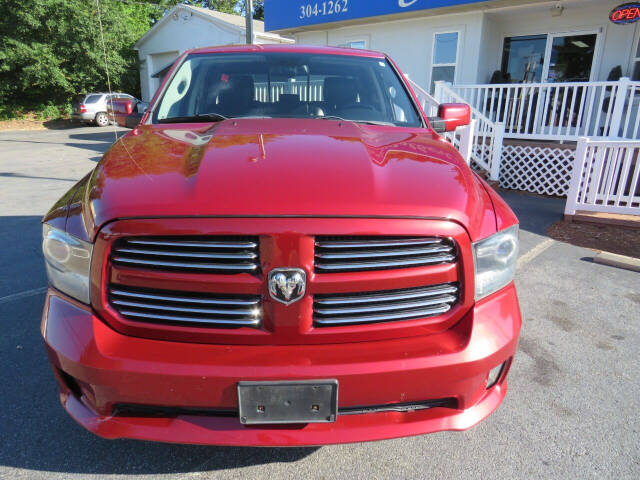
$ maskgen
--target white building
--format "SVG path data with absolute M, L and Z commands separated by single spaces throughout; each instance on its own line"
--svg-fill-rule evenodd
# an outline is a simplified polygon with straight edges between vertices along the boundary
M 234 44 L 244 44 L 246 40 L 244 17 L 192 6 L 179 4 L 173 8 L 160 20 L 142 36 L 135 46 L 139 56 L 142 100 L 149 102 L 174 60 L 186 50 L 199 47 Z M 254 20 L 254 43 L 261 44 L 284 43 L 294 43 L 292 40 L 273 33 L 265 33 L 264 22 Z
M 344 45 L 381 51 L 389 54 L 415 82 L 432 90 L 435 80 L 445 80 L 455 84 L 480 84 L 489 82 L 494 71 L 502 70 L 511 75 L 512 82 L 585 81 L 606 80 L 611 70 L 619 65 L 623 75 L 640 80 L 639 23 L 613 24 L 608 17 L 613 8 L 624 2 L 620 0 L 565 0 L 557 1 L 525 0 L 378 0 L 336 0 L 335 5 L 346 5 L 347 11 L 322 14 L 322 3 L 305 0 L 271 0 L 266 2 L 266 24 L 268 30 L 292 36 L 301 44 Z M 558 61 L 557 56 L 569 55 L 568 64 Z M 566 71 L 578 65 L 582 66 L 578 71 Z M 313 9 L 318 4 L 321 11 Z

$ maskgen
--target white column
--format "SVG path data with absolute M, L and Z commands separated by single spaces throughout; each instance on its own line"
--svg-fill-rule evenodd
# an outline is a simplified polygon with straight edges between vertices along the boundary
M 459 152 L 467 164 L 470 165 L 475 133 L 476 121 L 475 119 L 470 121 L 470 123 L 460 129 L 460 143 Z
M 611 117 L 611 121 L 608 132 L 608 137 L 618 138 L 619 136 L 621 123 L 628 91 L 630 86 L 630 79 L 627 77 L 623 77 L 619 79 L 615 95 L 615 99 L 610 99 L 615 101 Z
M 576 211 L 578 197 L 580 193 L 580 186 L 582 179 L 587 149 L 590 140 L 586 137 L 581 137 L 577 143 L 577 147 L 574 154 L 574 159 L 569 188 L 567 195 L 567 199 L 565 207 L 565 215 L 574 215 Z
M 499 181 L 499 176 L 502 156 L 503 144 L 505 129 L 504 123 L 500 122 L 495 122 L 494 127 L 492 153 L 489 176 L 490 180 Z

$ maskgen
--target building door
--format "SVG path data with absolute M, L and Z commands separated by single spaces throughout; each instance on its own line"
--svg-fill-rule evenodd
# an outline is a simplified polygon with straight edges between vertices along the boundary
M 549 82 L 577 82 L 590 81 L 592 76 L 592 69 L 595 57 L 597 38 L 597 33 L 593 32 L 586 33 L 556 34 L 550 34 L 547 43 L 543 73 L 543 78 Z

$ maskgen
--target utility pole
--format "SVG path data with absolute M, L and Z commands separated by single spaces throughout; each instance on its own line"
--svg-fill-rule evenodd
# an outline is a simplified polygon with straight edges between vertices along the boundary
M 253 12 L 253 0 L 245 0 L 245 6 L 246 14 L 245 18 L 246 32 L 246 44 L 254 44 L 253 25 L 253 20 L 252 16 Z

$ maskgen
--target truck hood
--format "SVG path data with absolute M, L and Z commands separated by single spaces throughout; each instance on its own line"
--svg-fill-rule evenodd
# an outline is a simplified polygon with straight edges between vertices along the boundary
M 88 234 L 93 238 L 102 225 L 114 219 L 159 216 L 247 216 L 412 217 L 450 219 L 463 225 L 472 236 L 495 220 L 486 191 L 451 145 L 429 130 L 365 125 L 328 120 L 276 119 L 236 119 L 215 124 L 145 125 L 133 130 L 113 145 L 97 166 L 87 185 L 83 213 Z

